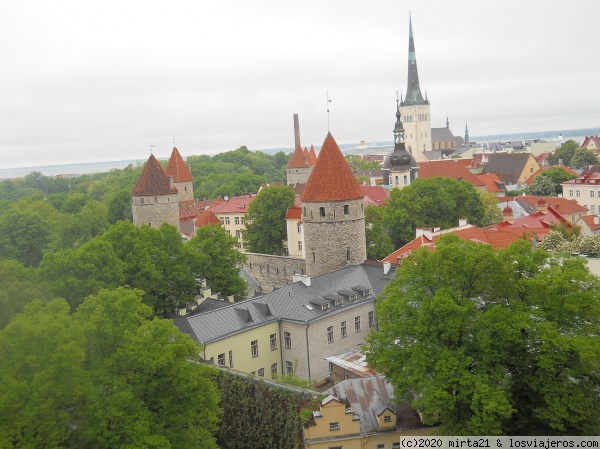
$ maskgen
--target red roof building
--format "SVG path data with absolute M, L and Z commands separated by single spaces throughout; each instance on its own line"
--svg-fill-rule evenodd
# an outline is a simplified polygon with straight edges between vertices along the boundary
M 173 176 L 174 182 L 179 183 L 193 181 L 193 177 L 189 169 L 185 163 L 178 150 L 176 147 L 174 147 L 166 169 L 165 171 L 168 176 Z
M 131 196 L 151 196 L 177 194 L 178 192 L 175 186 L 171 184 L 169 178 L 158 161 L 153 154 L 151 154 L 142 172 L 131 193 Z
M 332 133 L 328 133 L 307 183 L 301 197 L 302 202 L 321 202 L 340 201 L 354 199 L 364 198 L 364 193 L 361 187 L 331 134 Z
M 221 225 L 221 222 L 217 216 L 213 212 L 209 210 L 205 210 L 198 216 L 194 224 L 196 227 L 207 226 Z
M 468 170 L 463 164 L 451 159 L 442 160 L 427 162 L 419 162 L 418 178 L 449 177 L 459 180 L 464 180 L 470 183 L 475 187 L 484 190 L 486 189 L 486 183 L 484 182 Z
M 498 197 L 506 197 L 506 190 L 504 182 L 494 173 L 490 173 L 488 174 L 475 174 L 476 177 L 485 184 L 487 191 L 492 193 Z
M 304 168 L 308 167 L 309 165 L 307 157 L 301 147 L 298 145 L 295 149 L 291 157 L 286 166 L 287 169 Z
M 600 154 L 600 136 L 586 136 L 581 146 L 582 147 L 594 152 L 596 155 Z
M 542 173 L 551 169 L 557 168 L 563 170 L 567 173 L 574 176 L 575 177 L 579 176 L 578 174 L 571 169 L 565 166 L 549 166 L 541 168 L 534 173 L 533 173 L 531 177 L 527 179 L 524 183 L 530 186 L 533 181 L 533 179 Z
M 360 185 L 364 193 L 364 203 L 365 207 L 372 204 L 373 205 L 382 206 L 387 204 L 387 200 L 390 194 L 390 191 L 382 186 L 374 186 Z

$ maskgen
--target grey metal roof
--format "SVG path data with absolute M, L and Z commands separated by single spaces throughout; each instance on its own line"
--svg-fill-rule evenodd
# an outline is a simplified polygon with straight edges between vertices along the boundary
M 240 274 L 249 287 L 249 289 L 257 289 L 260 285 L 256 279 L 252 276 L 244 269 L 240 269 Z
M 449 141 L 454 141 L 455 137 L 452 133 L 448 127 L 443 127 L 441 128 L 431 128 L 431 138 L 432 142 Z
M 359 265 L 346 267 L 331 273 L 311 278 L 311 285 L 307 286 L 301 282 L 292 283 L 263 296 L 240 301 L 218 309 L 184 318 L 188 321 L 187 325 L 179 326 L 182 331 L 189 333 L 200 342 L 206 343 L 218 340 L 254 327 L 262 326 L 267 323 L 281 319 L 308 323 L 373 300 L 383 289 L 395 273 L 394 268 L 385 276 L 381 264 L 364 263 Z M 324 296 L 333 295 L 339 298 L 338 291 L 351 290 L 362 292 L 370 291 L 369 295 L 357 294 L 357 299 L 343 302 L 340 306 L 333 305 L 324 311 L 319 307 L 306 307 L 307 304 L 313 303 L 320 304 L 332 302 Z

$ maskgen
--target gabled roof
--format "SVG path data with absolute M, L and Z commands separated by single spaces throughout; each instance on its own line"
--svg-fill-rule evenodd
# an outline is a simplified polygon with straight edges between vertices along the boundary
M 204 210 L 198 217 L 194 224 L 197 227 L 205 226 L 210 225 L 221 225 L 219 218 L 210 210 Z
M 364 201 L 365 206 L 372 204 L 379 206 L 387 205 L 387 200 L 390 194 L 390 190 L 387 189 L 382 186 L 374 186 L 360 185 L 363 191 L 365 196 Z
M 131 193 L 131 196 L 148 196 L 174 194 L 178 193 L 177 189 L 173 186 L 170 185 L 169 178 L 158 161 L 153 154 L 151 154 L 146 164 Z
M 587 216 L 583 216 L 575 223 L 580 225 L 582 221 L 589 229 L 589 230 L 596 234 L 600 232 L 600 222 L 599 224 L 595 224 L 594 222 L 597 216 L 593 215 L 585 215 Z
M 247 213 L 249 203 L 257 196 L 250 194 L 248 195 L 232 197 L 226 200 L 222 200 L 218 202 L 213 203 L 209 208 L 214 214 L 218 214 L 235 213 L 243 214 Z
M 548 207 L 552 207 L 555 212 L 564 216 L 575 213 L 587 213 L 587 209 L 579 204 L 574 200 L 562 197 L 540 197 L 532 195 L 522 195 L 514 198 L 519 202 L 526 211 L 531 214 L 536 211 L 536 206 L 539 200 L 543 199 Z
M 288 208 L 287 213 L 285 218 L 286 220 L 291 219 L 296 219 L 301 220 L 302 211 L 301 207 L 297 206 L 293 206 L 293 207 Z
M 485 229 L 499 229 L 512 228 L 537 230 L 546 229 L 546 234 L 552 225 L 565 224 L 569 224 L 568 220 L 567 220 L 551 206 L 548 206 L 545 213 L 543 212 L 538 212 L 515 219 L 513 223 L 505 221 L 504 222 L 486 227 Z
M 600 148 L 600 136 L 586 136 L 581 146 L 581 147 L 586 148 L 591 145 L 590 144 L 592 141 L 594 144 L 594 149 L 596 149 Z
M 301 197 L 302 202 L 316 202 L 339 201 L 364 198 L 364 193 L 354 175 L 351 169 L 340 150 L 331 133 L 328 133 L 313 169 L 309 177 Z
M 317 157 L 315 150 L 313 145 L 311 143 L 311 147 L 309 151 L 309 156 L 308 161 L 309 165 L 313 165 L 316 163 Z
M 529 153 L 491 153 L 486 154 L 488 161 L 482 173 L 496 173 L 505 183 L 515 184 L 523 172 L 528 161 L 534 157 Z
M 561 183 L 561 185 L 600 185 L 600 172 L 595 172 L 589 173 L 589 172 L 577 178 L 567 181 Z
M 504 182 L 498 178 L 498 176 L 494 173 L 487 174 L 475 174 L 476 177 L 483 182 L 486 186 L 487 191 L 494 193 L 506 191 L 506 189 L 504 186 Z
M 531 185 L 531 184 L 535 178 L 536 177 L 540 174 L 551 169 L 558 168 L 563 170 L 567 173 L 576 177 L 579 176 L 578 174 L 571 169 L 565 166 L 560 165 L 562 166 L 550 166 L 541 168 L 531 175 L 531 177 L 527 179 L 524 183 L 524 184 Z M 545 154 L 547 153 L 542 153 Z M 537 162 L 537 157 L 536 160 Z
M 307 158 L 299 144 L 295 149 L 291 157 L 286 166 L 287 169 L 300 168 L 305 168 L 309 166 Z
M 213 202 L 211 201 L 205 201 L 188 200 L 184 201 L 179 201 L 179 219 L 184 220 L 197 217 L 200 214 Z
M 454 141 L 455 137 L 448 127 L 443 127 L 441 128 L 431 128 L 431 138 L 432 142 Z
M 453 159 L 446 159 L 448 160 L 443 160 L 427 162 L 418 162 L 419 168 L 418 174 L 419 178 L 444 177 L 450 177 L 458 180 L 461 179 L 466 181 L 477 187 L 484 187 L 487 185 L 483 181 L 466 169 L 462 164 L 458 163 Z
M 177 148 L 174 147 L 166 169 L 165 171 L 168 176 L 173 176 L 174 182 L 178 183 L 183 182 L 193 181 L 193 177 L 189 169 L 183 160 Z

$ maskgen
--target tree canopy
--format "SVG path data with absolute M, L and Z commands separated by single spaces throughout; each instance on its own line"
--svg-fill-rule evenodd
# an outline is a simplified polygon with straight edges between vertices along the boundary
M 282 255 L 287 237 L 286 215 L 289 208 L 293 206 L 295 201 L 295 192 L 288 186 L 270 186 L 262 189 L 255 199 L 249 204 L 248 211 L 245 218 L 244 242 L 249 252 L 267 254 Z
M 561 183 L 576 178 L 576 176 L 560 167 L 553 167 L 542 172 L 534 178 L 531 185 L 528 190 L 530 194 L 541 196 L 555 196 L 562 193 L 562 187 Z
M 575 151 L 571 160 L 571 166 L 577 169 L 581 169 L 585 168 L 590 165 L 595 165 L 599 163 L 598 158 L 594 152 L 585 148 L 577 148 Z
M 368 362 L 386 376 L 396 388 L 396 397 L 408 400 L 422 415 L 426 422 L 433 423 L 438 417 L 447 435 L 596 435 L 600 432 L 598 390 L 600 383 L 600 282 L 596 276 L 591 275 L 580 258 L 557 258 L 542 250 L 533 251 L 529 242 L 520 241 L 505 250 L 496 252 L 488 245 L 459 240 L 454 234 L 439 239 L 435 252 L 425 248 L 416 252 L 400 266 L 395 278 L 388 284 L 378 304 L 379 332 L 369 335 Z
M 459 218 L 467 218 L 471 224 L 480 225 L 485 213 L 483 202 L 478 192 L 470 183 L 446 177 L 435 177 L 431 178 L 417 178 L 408 186 L 400 190 L 396 188 L 392 189 L 384 213 L 384 223 L 391 237 L 396 248 L 401 246 L 414 239 L 416 227 L 434 227 L 438 226 L 443 229 L 457 226 Z
M 577 142 L 571 139 L 562 143 L 561 147 L 553 154 L 548 156 L 548 162 L 552 165 L 560 165 L 571 166 L 571 160 L 574 155 L 576 150 L 579 146 Z
M 394 251 L 392 241 L 385 229 L 383 223 L 384 208 L 376 205 L 368 205 L 365 209 L 365 230 L 367 254 L 367 260 L 381 260 Z

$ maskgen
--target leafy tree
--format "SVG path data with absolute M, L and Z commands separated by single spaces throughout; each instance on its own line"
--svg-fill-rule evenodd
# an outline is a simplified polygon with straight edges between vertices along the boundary
M 291 157 L 291 153 L 287 154 L 286 155 L 283 151 L 279 151 L 273 155 L 273 163 L 276 169 L 285 169 L 285 168 Z
M 369 176 L 363 175 L 361 175 L 356 177 L 357 181 L 361 184 L 366 185 L 371 185 L 371 179 Z
M 532 251 L 529 242 L 520 241 L 497 253 L 488 245 L 459 240 L 454 234 L 439 239 L 435 252 L 423 248 L 402 264 L 396 276 L 387 286 L 378 304 L 379 332 L 369 335 L 368 361 L 394 384 L 398 398 L 408 399 L 427 422 L 432 424 L 438 416 L 445 434 L 467 435 L 597 435 L 600 428 L 597 417 L 600 410 L 598 395 L 600 356 L 600 338 L 597 331 L 600 324 L 600 280 L 590 274 L 580 258 L 556 259 L 543 250 Z
M 0 259 L 14 259 L 26 266 L 37 266 L 41 260 L 45 252 L 50 240 L 49 222 L 40 214 L 35 212 L 23 211 L 16 208 L 12 208 L 0 216 Z
M 444 229 L 457 226 L 459 218 L 467 218 L 469 222 L 477 225 L 481 224 L 485 211 L 480 195 L 470 183 L 446 177 L 436 177 L 432 178 L 418 178 L 408 186 L 400 190 L 396 188 L 392 189 L 384 213 L 384 223 L 391 237 L 396 248 L 401 246 L 414 239 L 416 227 L 434 227 L 438 226 Z
M 239 265 L 245 261 L 246 257 L 236 249 L 238 239 L 228 234 L 221 225 L 214 226 L 203 226 L 198 229 L 195 236 L 186 244 L 191 249 L 199 256 L 198 267 L 198 273 L 205 277 L 212 290 L 227 295 L 235 295 L 236 300 L 244 299 L 247 295 L 247 286 L 239 271 Z
M 287 239 L 287 230 L 285 217 L 288 209 L 294 205 L 295 201 L 295 192 L 288 186 L 270 186 L 263 189 L 257 197 L 249 204 L 244 235 L 244 239 L 246 246 L 250 252 L 279 255 L 283 253 L 285 243 Z
M 392 241 L 383 225 L 383 217 L 384 209 L 381 207 L 373 205 L 368 205 L 365 209 L 365 227 L 367 254 L 367 260 L 381 260 L 394 251 Z
M 556 195 L 556 185 L 549 176 L 543 176 L 542 177 L 543 173 L 534 178 L 528 190 L 530 194 L 538 196 L 552 196 Z
M 348 155 L 344 157 L 353 171 L 360 170 L 369 170 L 376 169 L 380 168 L 380 163 L 377 161 L 371 161 L 367 160 L 361 156 L 357 155 Z
M 589 150 L 585 148 L 577 148 L 571 160 L 570 166 L 574 168 L 581 169 L 585 168 L 590 165 L 595 165 L 599 163 L 598 157 L 596 156 L 594 152 Z
M 571 139 L 564 142 L 561 146 L 555 153 L 548 156 L 548 162 L 552 165 L 559 165 L 562 160 L 562 165 L 571 166 L 571 160 L 575 153 L 575 151 L 579 146 L 577 142 Z
M 104 197 L 108 197 L 106 201 L 108 208 L 108 212 L 107 219 L 110 224 L 114 224 L 118 221 L 123 220 L 128 221 L 132 221 L 132 211 L 130 189 L 121 189 Z
M 501 211 L 499 207 L 498 199 L 493 193 L 486 191 L 479 191 L 480 196 L 484 209 L 484 213 L 479 225 L 483 226 L 487 226 L 498 223 L 502 222 L 502 215 Z

